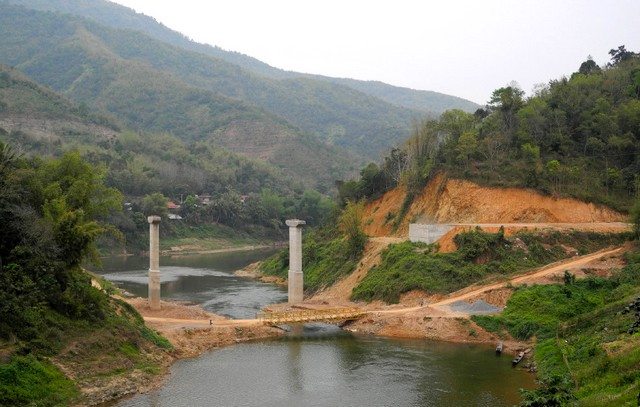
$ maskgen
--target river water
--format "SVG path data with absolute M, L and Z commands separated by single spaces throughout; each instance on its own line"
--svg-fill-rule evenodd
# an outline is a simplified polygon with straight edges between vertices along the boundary
M 519 369 L 512 369 L 509 356 L 496 357 L 491 346 L 453 344 L 421 340 L 394 340 L 353 335 L 331 325 L 311 324 L 305 326 L 303 331 L 283 338 L 236 345 L 211 352 L 194 359 L 178 361 L 171 367 L 171 375 L 164 386 L 157 391 L 122 401 L 119 406 L 432 406 L 510 406 L 520 402 L 518 388 L 532 388 L 534 383 L 531 375 Z M 162 297 L 199 303 L 207 310 L 236 318 L 253 317 L 263 305 L 286 300 L 286 289 L 234 276 L 233 271 L 268 255 L 272 251 L 252 251 L 217 254 L 161 258 Z M 102 275 L 133 294 L 146 296 L 146 279 L 147 257 L 107 258 Z

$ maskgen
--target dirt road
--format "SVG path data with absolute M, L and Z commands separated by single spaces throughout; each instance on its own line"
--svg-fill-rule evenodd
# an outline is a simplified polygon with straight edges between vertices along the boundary
M 436 310 L 437 316 L 444 317 L 449 316 L 454 317 L 458 317 L 465 314 L 452 311 L 446 306 L 456 302 L 468 300 L 477 297 L 486 292 L 506 287 L 509 285 L 515 286 L 534 281 L 544 277 L 561 273 L 568 269 L 583 266 L 599 258 L 620 254 L 625 251 L 625 247 L 619 247 L 614 249 L 609 248 L 601 250 L 597 252 L 561 261 L 544 266 L 522 275 L 519 275 L 502 282 L 483 285 L 473 285 L 451 294 L 445 299 L 424 306 L 420 306 L 377 311 L 378 314 L 397 314 L 411 312 L 423 309 L 426 310 L 431 309 Z
M 600 258 L 618 255 L 625 251 L 625 246 L 612 249 L 610 248 L 593 253 L 553 263 L 526 273 L 513 277 L 501 282 L 470 286 L 451 294 L 446 298 L 437 302 L 421 306 L 405 307 L 389 309 L 377 309 L 369 310 L 368 313 L 374 315 L 397 314 L 404 314 L 421 311 L 427 316 L 447 317 L 456 318 L 469 315 L 464 313 L 451 311 L 448 306 L 453 303 L 473 299 L 487 292 L 511 285 L 515 286 L 536 281 L 544 277 L 561 273 L 565 270 L 583 266 Z M 169 318 L 145 316 L 144 320 L 155 324 L 172 325 L 183 327 L 201 327 L 212 326 L 216 327 L 245 326 L 257 325 L 262 322 L 258 319 L 228 320 L 215 320 L 191 319 Z M 378 246 L 383 248 L 393 241 L 388 238 L 377 238 Z M 372 258 L 379 254 L 380 247 L 372 253 Z M 335 304 L 327 304 L 327 306 L 335 306 Z M 349 281 L 348 287 L 354 282 Z M 317 308 L 317 303 L 312 306 Z M 346 280 L 343 284 L 347 285 Z

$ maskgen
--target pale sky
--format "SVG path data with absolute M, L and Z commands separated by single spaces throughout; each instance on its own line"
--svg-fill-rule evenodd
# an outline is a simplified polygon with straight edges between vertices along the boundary
M 435 1 L 287 0 L 233 0 L 219 1 L 175 0 L 114 0 L 155 19 L 197 41 L 246 54 L 283 69 L 339 77 L 381 81 L 398 86 L 437 91 L 463 97 L 484 105 L 493 90 L 515 80 L 528 93 L 538 84 L 573 73 L 590 54 L 600 66 L 609 60 L 608 50 L 623 44 L 630 50 L 640 52 L 640 0 L 447 0 Z

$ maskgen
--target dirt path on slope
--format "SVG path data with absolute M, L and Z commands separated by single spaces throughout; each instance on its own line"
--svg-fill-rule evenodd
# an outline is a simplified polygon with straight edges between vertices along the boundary
M 308 300 L 312 302 L 316 301 L 331 302 L 333 306 L 344 302 L 349 303 L 352 291 L 367 274 L 369 270 L 380 263 L 381 257 L 381 253 L 391 244 L 402 242 L 403 239 L 392 237 L 373 237 L 368 240 L 366 245 L 363 257 L 354 271 L 349 275 L 341 279 L 333 285 L 318 293 Z
M 473 285 L 453 293 L 445 299 L 423 306 L 400 308 L 386 310 L 374 311 L 377 314 L 398 314 L 431 309 L 438 317 L 459 317 L 464 314 L 452 311 L 446 306 L 456 302 L 468 300 L 482 295 L 487 292 L 507 287 L 509 285 L 518 285 L 539 280 L 548 276 L 563 272 L 568 269 L 579 267 L 601 258 L 620 254 L 626 250 L 625 245 L 614 249 L 608 248 L 589 254 L 550 264 L 525 274 L 514 277 L 502 282 L 483 285 L 481 286 Z

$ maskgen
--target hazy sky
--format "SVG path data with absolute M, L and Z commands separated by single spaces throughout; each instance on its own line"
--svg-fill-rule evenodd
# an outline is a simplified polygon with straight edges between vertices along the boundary
M 378 80 L 400 86 L 437 91 L 464 97 L 479 103 L 485 103 L 493 90 L 514 80 L 529 93 L 535 84 L 573 72 L 589 54 L 601 65 L 607 62 L 609 49 L 625 44 L 629 50 L 640 51 L 640 0 L 443 0 L 439 1 L 281 0 L 233 0 L 219 1 L 175 0 L 115 0 L 149 16 L 195 40 L 253 56 L 273 66 L 289 70 L 368 80 Z

